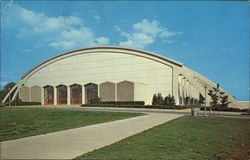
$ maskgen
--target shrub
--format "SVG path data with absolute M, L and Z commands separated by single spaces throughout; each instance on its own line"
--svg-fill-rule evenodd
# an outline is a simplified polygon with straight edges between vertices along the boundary
M 19 106 L 32 105 L 41 105 L 41 102 L 18 102 L 17 105 Z
M 154 94 L 153 97 L 152 101 L 152 105 L 159 105 L 157 106 L 162 105 L 174 105 L 176 104 L 174 96 L 171 96 L 170 94 L 163 99 L 163 98 L 161 94 L 162 93 L 157 93 L 159 94 Z
M 222 111 L 237 112 L 247 112 L 247 109 L 232 108 L 226 107 L 215 107 L 217 108 L 212 108 L 216 111 Z M 201 108 L 199 109 L 204 110 L 205 107 L 201 107 Z M 208 110 L 212 107 L 206 107 Z
M 156 94 L 154 94 L 153 97 L 152 101 L 152 105 L 157 105 L 158 103 L 158 99 Z
M 101 101 L 99 97 L 95 97 L 89 100 L 90 104 L 100 104 Z
M 171 96 L 170 94 L 164 98 L 164 105 L 175 105 L 176 104 L 174 96 Z

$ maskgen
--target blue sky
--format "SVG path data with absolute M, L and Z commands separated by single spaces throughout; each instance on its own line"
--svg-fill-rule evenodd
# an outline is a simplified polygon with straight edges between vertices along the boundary
M 218 83 L 232 95 L 241 100 L 249 100 L 249 7 L 248 2 L 244 1 L 192 1 L 188 2 L 184 1 L 117 1 L 44 1 L 4 1 L 1 6 L 1 31 L 2 35 L 1 50 L 1 88 L 9 81 L 18 82 L 22 76 L 33 67 L 47 59 L 70 50 L 92 46 L 101 46 L 105 45 L 130 47 L 153 52 L 181 62 L 190 68 L 202 74 L 216 83 Z

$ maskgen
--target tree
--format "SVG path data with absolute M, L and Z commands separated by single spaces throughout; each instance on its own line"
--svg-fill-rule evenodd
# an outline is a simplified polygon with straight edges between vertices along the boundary
M 217 88 L 213 87 L 213 90 L 209 90 L 208 94 L 211 98 L 211 100 L 210 104 L 212 107 L 212 108 L 210 107 L 210 112 L 213 107 L 214 108 L 214 112 L 215 114 L 215 109 L 219 107 L 227 107 L 229 103 L 232 103 L 228 101 L 228 95 L 225 95 L 225 92 L 220 91 L 219 87 L 220 87 L 218 83 L 216 87 Z
M 172 96 L 171 99 L 170 103 L 171 105 L 175 105 L 176 103 L 176 101 L 174 96 Z
M 6 84 L 4 88 L 5 90 L 9 90 L 13 88 L 14 87 L 16 83 L 12 82 L 11 82 L 7 84 Z
M 215 108 L 217 107 L 219 101 L 219 97 L 218 93 L 220 92 L 219 88 L 219 84 L 218 83 L 216 88 L 214 87 L 213 86 L 213 90 L 209 90 L 208 93 L 208 94 L 211 98 L 211 102 L 210 103 L 211 107 L 210 108 L 210 113 L 212 110 L 213 107 L 215 112 Z
M 169 105 L 171 101 L 171 97 L 170 94 L 164 98 L 164 105 Z
M 152 105 L 174 105 L 176 104 L 174 96 L 171 96 L 170 94 L 163 99 L 162 95 L 160 94 L 162 93 L 157 93 L 159 94 L 154 94 L 153 97 L 152 101 Z
M 171 96 L 170 94 L 164 98 L 164 105 L 175 105 L 176 103 L 174 96 Z
M 225 93 L 225 92 L 220 92 L 220 104 L 221 102 L 220 107 L 224 108 L 228 107 L 228 106 L 231 102 L 228 101 L 228 95 L 224 95 Z
M 157 99 L 158 105 L 163 105 L 164 103 L 163 97 L 162 97 L 161 93 L 158 93 Z
M 153 97 L 152 101 L 152 105 L 163 105 L 164 103 L 163 97 L 162 97 L 161 93 L 157 93 L 159 94 L 154 94 Z
M 157 105 L 157 101 L 158 99 L 156 94 L 154 94 L 153 97 L 152 101 L 152 105 Z
M 6 84 L 2 90 L 0 90 L 0 101 L 2 102 L 4 98 L 10 90 L 14 87 L 16 83 L 12 82 L 11 82 L 7 84 Z

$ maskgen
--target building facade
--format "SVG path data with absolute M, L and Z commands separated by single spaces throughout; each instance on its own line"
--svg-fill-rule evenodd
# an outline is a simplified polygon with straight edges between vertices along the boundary
M 188 68 L 183 64 L 174 60 L 141 50 L 119 47 L 94 47 L 75 50 L 61 54 L 42 63 L 32 69 L 22 77 L 22 78 L 5 97 L 4 102 L 12 94 L 12 101 L 18 96 L 24 102 L 41 102 L 42 105 L 75 105 L 91 103 L 91 99 L 99 97 L 103 102 L 124 101 L 143 101 L 147 104 L 151 104 L 153 94 L 161 93 L 164 98 L 169 94 L 174 96 L 178 105 L 187 105 L 197 103 L 202 99 L 206 99 L 207 105 L 210 100 L 206 92 L 217 85 L 198 73 Z M 230 106 L 236 108 L 240 108 L 241 104 L 235 99 L 227 93 L 231 102 Z

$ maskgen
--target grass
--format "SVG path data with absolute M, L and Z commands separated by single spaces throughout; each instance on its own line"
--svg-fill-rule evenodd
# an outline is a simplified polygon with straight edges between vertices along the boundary
M 41 108 L 37 109 L 31 108 L 27 109 L 21 108 L 9 109 L 11 108 L 1 108 L 0 111 L 1 116 L 0 127 L 0 140 L 2 141 L 20 138 L 30 136 L 36 135 L 68 129 L 80 127 L 88 125 L 94 124 L 111 121 L 128 118 L 136 116 L 143 115 L 144 114 L 136 113 L 114 112 L 87 111 L 58 109 L 45 109 Z
M 237 159 L 241 160 L 246 159 L 250 146 L 250 120 L 244 119 L 200 117 L 185 116 L 156 127 L 118 142 L 114 144 L 86 154 L 76 159 L 114 159 L 131 160 L 138 159 L 143 160 L 150 159 L 188 160 L 210 160 Z

